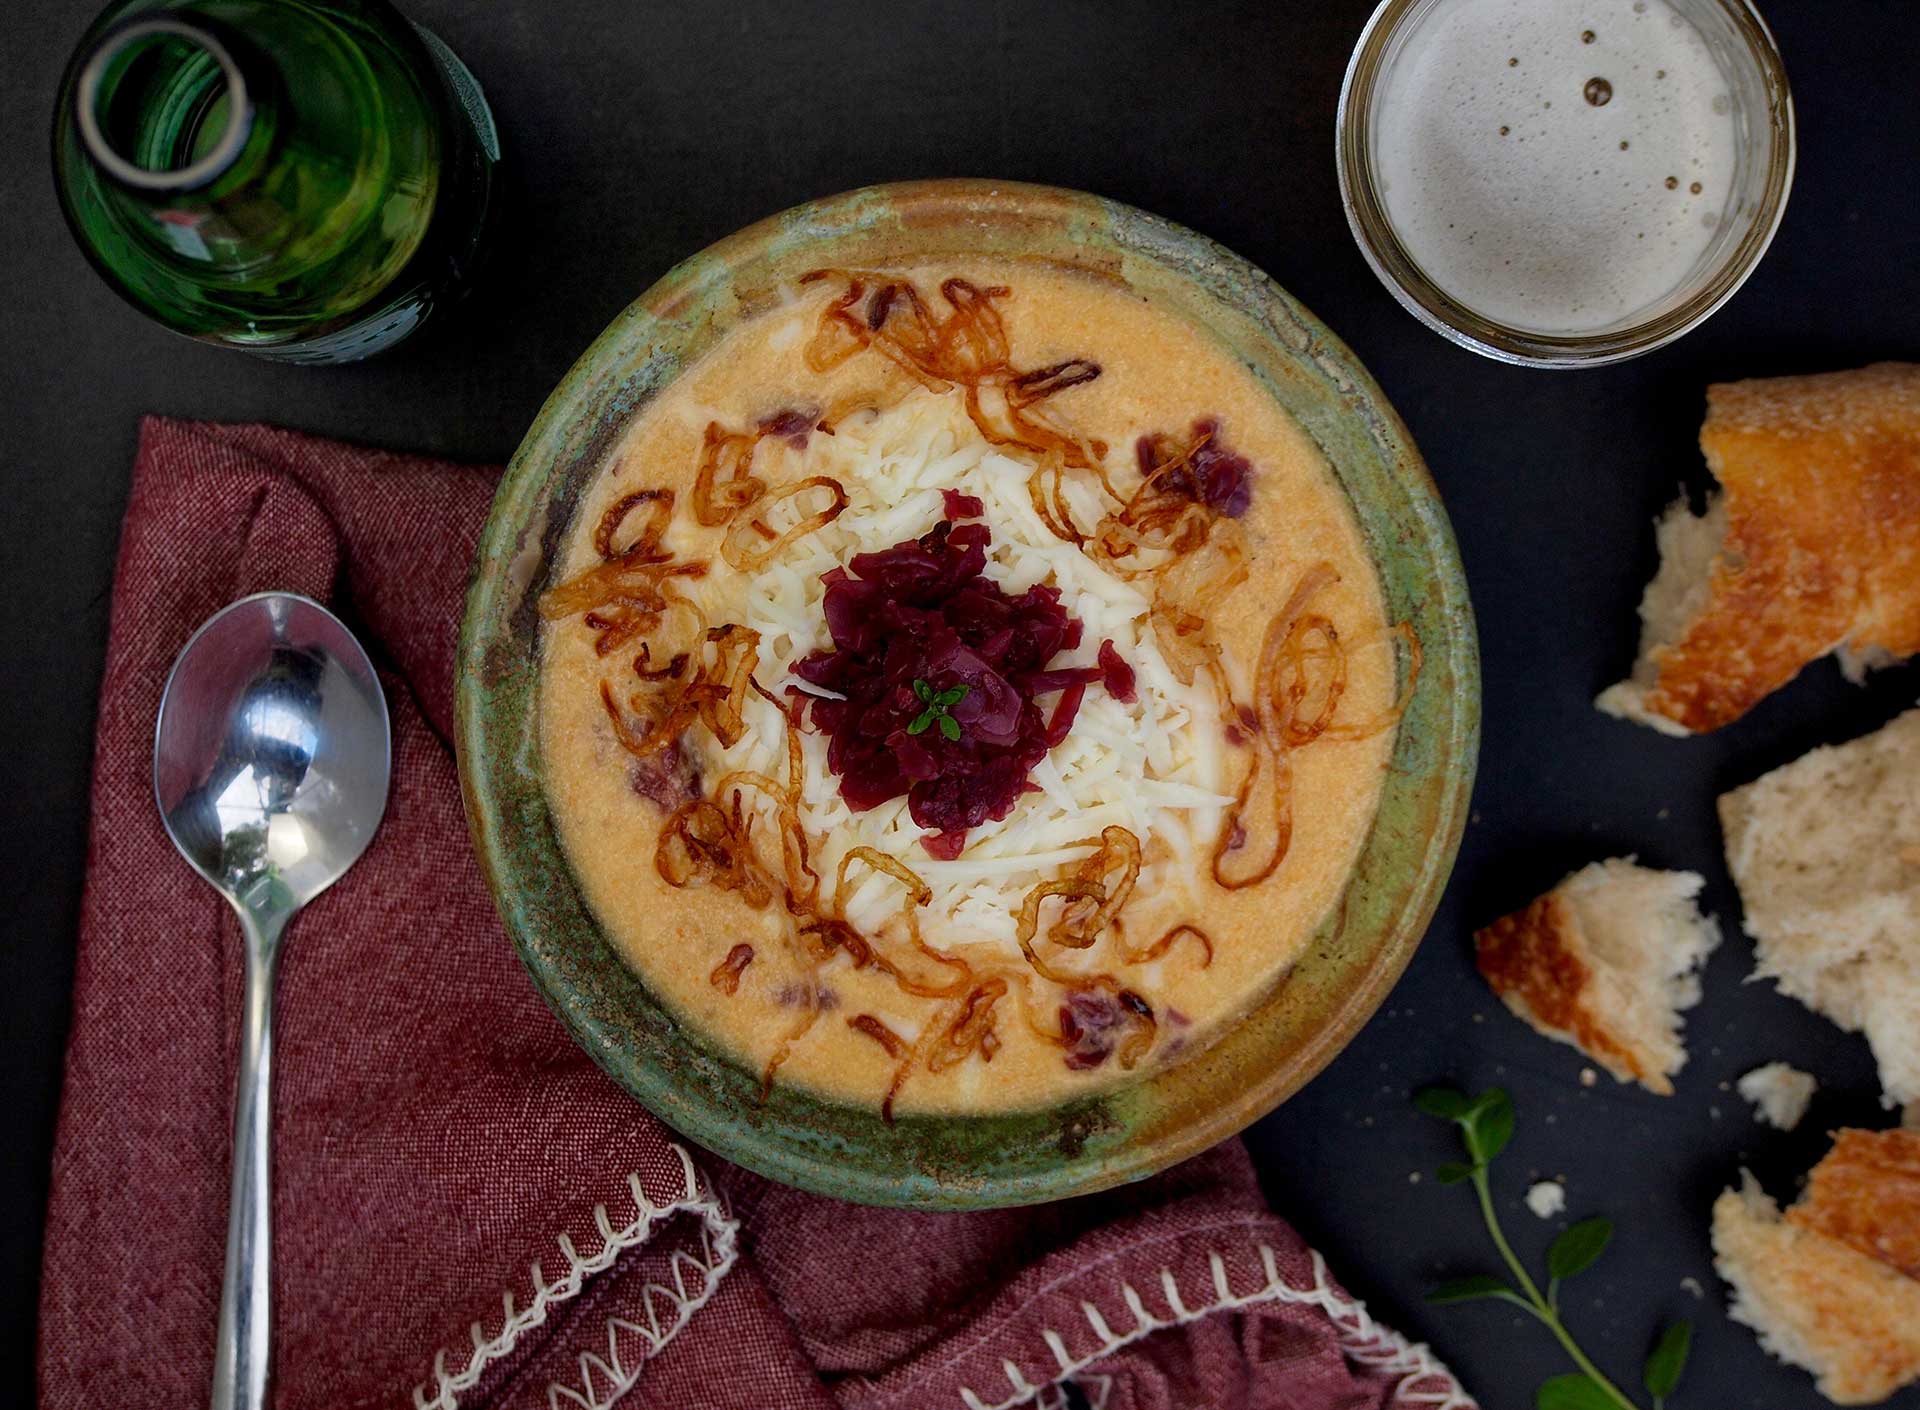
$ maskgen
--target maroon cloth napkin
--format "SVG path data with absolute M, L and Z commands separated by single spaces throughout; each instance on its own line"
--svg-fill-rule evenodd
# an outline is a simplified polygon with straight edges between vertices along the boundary
M 1263 1199 L 1237 1141 L 1138 1186 L 1031 1210 L 925 1215 L 864 1209 L 774 1186 L 684 1144 L 604 1077 L 551 1016 L 520 968 L 469 852 L 450 741 L 455 641 L 467 566 L 498 472 L 334 444 L 271 428 L 151 420 L 144 425 L 121 545 L 97 741 L 91 841 L 70 1046 L 46 1237 L 40 1351 L 43 1406 L 201 1407 L 208 1391 L 225 1235 L 231 1093 L 242 975 L 237 923 L 164 838 L 151 794 L 150 749 L 158 696 L 171 661 L 199 621 L 238 595 L 278 587 L 328 601 L 355 626 L 379 663 L 393 719 L 395 774 L 387 817 L 363 862 L 304 914 L 291 932 L 278 992 L 275 1088 L 275 1403 L 286 1410 L 368 1407 L 731 1407 L 800 1410 L 1061 1406 L 1070 1380 L 1097 1410 L 1217 1406 L 1341 1410 L 1413 1405 L 1471 1410 L 1472 1402 L 1430 1353 L 1374 1322 Z

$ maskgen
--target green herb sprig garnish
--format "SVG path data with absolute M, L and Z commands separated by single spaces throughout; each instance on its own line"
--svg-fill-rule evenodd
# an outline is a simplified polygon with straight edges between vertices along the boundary
M 961 736 L 960 724 L 949 714 L 950 708 L 966 697 L 971 687 L 963 684 L 936 693 L 928 682 L 922 679 L 914 679 L 912 689 L 925 708 L 907 727 L 906 734 L 917 737 L 936 724 L 943 737 L 950 741 L 958 741 Z
M 1415 1093 L 1415 1105 L 1426 1114 L 1453 1122 L 1459 1129 L 1470 1162 L 1444 1162 L 1435 1173 L 1442 1184 L 1472 1183 L 1488 1233 L 1518 1286 L 1486 1273 L 1450 1280 L 1429 1294 L 1430 1303 L 1447 1304 L 1489 1299 L 1507 1302 L 1531 1314 L 1553 1334 L 1579 1370 L 1547 1380 L 1536 1391 L 1535 1410 L 1639 1410 L 1638 1405 L 1601 1373 L 1575 1341 L 1561 1319 L 1558 1302 L 1561 1284 L 1592 1266 L 1605 1251 L 1614 1230 L 1605 1217 L 1582 1219 L 1562 1232 L 1548 1249 L 1546 1290 L 1544 1296 L 1509 1244 L 1495 1211 L 1488 1172 L 1491 1162 L 1505 1149 L 1513 1134 L 1515 1115 L 1510 1096 L 1498 1087 L 1471 1098 L 1452 1088 L 1430 1087 Z M 1691 1339 L 1691 1324 L 1683 1320 L 1666 1326 L 1646 1361 L 1642 1378 L 1654 1410 L 1663 1410 L 1685 1367 Z

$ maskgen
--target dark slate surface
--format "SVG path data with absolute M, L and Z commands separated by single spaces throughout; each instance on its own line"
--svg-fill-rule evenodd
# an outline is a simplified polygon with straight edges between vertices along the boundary
M 1381 1014 L 1317 1082 L 1249 1135 L 1272 1196 L 1378 1315 L 1437 1345 L 1492 1410 L 1529 1406 L 1536 1381 L 1564 1368 L 1544 1332 L 1490 1307 L 1426 1309 L 1420 1295 L 1437 1275 L 1490 1264 L 1465 1194 L 1414 1177 L 1451 1153 L 1448 1132 L 1408 1109 L 1408 1089 L 1437 1078 L 1510 1087 L 1522 1117 L 1498 1190 L 1521 1250 L 1537 1256 L 1551 1232 L 1518 1203 L 1533 1173 L 1566 1176 L 1571 1217 L 1606 1210 L 1622 1225 L 1614 1250 L 1571 1290 L 1567 1313 L 1605 1368 L 1632 1383 L 1657 1317 L 1688 1314 L 1699 1323 L 1695 1368 L 1677 1408 L 1817 1405 L 1808 1379 L 1775 1366 L 1723 1314 L 1705 1232 L 1710 1199 L 1748 1163 L 1784 1192 L 1834 1124 L 1883 1122 L 1865 1046 L 1746 977 L 1750 956 L 1720 859 L 1712 797 L 1815 744 L 1873 728 L 1920 696 L 1920 669 L 1885 673 L 1856 691 L 1823 664 L 1722 735 L 1678 742 L 1598 716 L 1588 702 L 1631 658 L 1636 596 L 1654 561 L 1649 521 L 1680 484 L 1698 492 L 1706 478 L 1693 444 L 1708 380 L 1920 357 L 1920 13 L 1906 0 L 1768 0 L 1800 106 L 1802 161 L 1784 228 L 1755 279 L 1717 319 L 1673 348 L 1618 368 L 1556 376 L 1494 366 L 1423 331 L 1375 283 L 1345 231 L 1331 163 L 1334 100 L 1367 0 L 1243 4 L 640 4 L 627 0 L 416 0 L 412 11 L 458 48 L 488 88 L 513 153 L 512 227 L 492 280 L 437 332 L 373 364 L 327 371 L 282 368 L 175 340 L 135 318 L 86 269 L 54 208 L 44 138 L 58 70 L 92 7 L 61 1 L 10 7 L 0 26 L 0 248 L 6 259 L 1 470 L 10 543 L 1 560 L 5 879 L 0 894 L 0 1062 L 11 1134 L 0 1150 L 0 1400 L 28 1398 L 41 1219 L 59 1084 L 85 841 L 86 785 L 113 557 L 138 414 L 269 420 L 332 435 L 475 459 L 504 460 L 549 389 L 609 318 L 678 259 L 774 209 L 868 181 L 984 174 L 1086 188 L 1188 223 L 1262 265 L 1352 344 L 1403 412 L 1447 498 L 1467 563 L 1485 650 L 1485 743 L 1474 815 L 1453 884 L 1423 950 Z M 1470 969 L 1468 929 L 1522 902 L 1576 864 L 1619 852 L 1708 873 L 1708 901 L 1731 929 L 1690 1026 L 1693 1059 L 1671 1100 L 1577 1080 L 1578 1056 L 1533 1038 L 1492 1001 Z M 1825 1085 L 1811 1119 L 1791 1137 L 1761 1129 L 1727 1084 L 1775 1056 L 1812 1069 Z

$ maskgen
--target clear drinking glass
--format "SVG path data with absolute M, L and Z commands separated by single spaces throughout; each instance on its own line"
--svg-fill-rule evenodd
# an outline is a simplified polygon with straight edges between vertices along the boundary
M 1557 368 L 1596 366 L 1634 357 L 1669 343 L 1705 320 L 1734 294 L 1756 266 L 1780 224 L 1791 183 L 1795 157 L 1794 115 L 1784 67 L 1768 28 L 1748 0 L 1665 0 L 1665 4 L 1696 29 L 1718 67 L 1732 111 L 1733 149 L 1731 183 L 1724 207 L 1705 218 L 1714 233 L 1687 273 L 1668 292 L 1626 315 L 1590 329 L 1543 331 L 1488 315 L 1465 302 L 1422 268 L 1388 214 L 1380 157 L 1381 110 L 1412 37 L 1437 8 L 1456 0 L 1383 0 L 1369 21 L 1352 56 L 1340 97 L 1337 124 L 1337 171 L 1350 227 L 1372 269 L 1401 304 L 1434 331 L 1482 355 L 1513 364 Z

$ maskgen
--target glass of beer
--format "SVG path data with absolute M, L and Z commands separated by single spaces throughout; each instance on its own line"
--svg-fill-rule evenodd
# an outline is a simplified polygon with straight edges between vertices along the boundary
M 1639 355 L 1676 339 L 1725 304 L 1757 265 L 1782 217 L 1794 167 L 1794 114 L 1782 62 L 1766 25 L 1747 0 L 1383 0 L 1362 34 L 1343 85 L 1338 122 L 1338 170 L 1349 223 L 1371 267 L 1403 306 L 1431 328 L 1465 347 L 1505 362 L 1546 367 L 1591 367 Z

